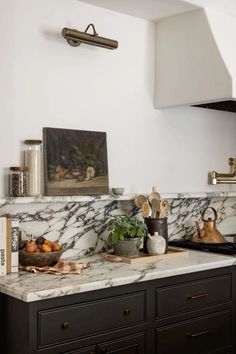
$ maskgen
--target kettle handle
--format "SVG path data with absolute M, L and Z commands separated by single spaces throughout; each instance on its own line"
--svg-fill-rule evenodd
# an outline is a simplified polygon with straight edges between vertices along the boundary
M 213 213 L 214 213 L 214 217 L 213 221 L 216 221 L 217 219 L 217 211 L 212 207 L 207 207 L 203 210 L 202 215 L 202 221 L 209 221 L 205 219 L 204 218 L 205 214 L 207 210 L 208 209 L 212 209 Z

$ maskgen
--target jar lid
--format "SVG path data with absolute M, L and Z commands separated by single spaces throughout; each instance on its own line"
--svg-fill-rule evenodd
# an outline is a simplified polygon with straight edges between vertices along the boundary
M 17 172 L 15 171 L 20 172 L 27 172 L 28 171 L 28 167 L 22 167 L 18 166 L 20 167 L 16 166 L 18 167 L 12 166 L 14 167 L 10 167 L 11 172 L 12 171 L 13 171 Z
M 28 145 L 33 145 L 42 144 L 42 140 L 25 140 L 24 143 Z

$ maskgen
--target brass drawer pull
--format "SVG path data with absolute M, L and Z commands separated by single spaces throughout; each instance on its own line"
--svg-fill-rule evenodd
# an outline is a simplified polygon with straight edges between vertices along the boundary
M 210 330 L 206 329 L 203 330 L 203 331 L 196 333 L 193 334 L 189 333 L 188 334 L 189 337 L 193 338 L 203 335 L 210 333 Z
M 61 326 L 63 330 L 64 329 L 67 329 L 69 326 L 69 322 L 68 321 L 64 321 Z
M 126 316 L 130 314 L 131 313 L 130 309 L 124 309 L 123 314 Z
M 187 296 L 188 301 L 189 300 L 193 300 L 203 298 L 208 296 L 208 293 L 202 293 L 200 294 L 191 296 Z

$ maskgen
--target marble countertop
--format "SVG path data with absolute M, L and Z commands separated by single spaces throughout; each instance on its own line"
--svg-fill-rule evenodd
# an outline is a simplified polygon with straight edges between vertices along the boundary
M 50 196 L 28 197 L 14 197 L 0 196 L 0 205 L 9 204 L 15 204 L 48 203 L 71 203 L 69 202 L 76 203 L 82 202 L 101 201 L 115 201 L 113 200 L 121 201 L 134 200 L 135 196 L 140 193 L 132 194 L 116 195 L 112 194 L 108 195 L 90 196 Z M 186 192 L 166 193 L 162 193 L 161 195 L 163 199 L 180 199 L 199 198 L 203 198 L 224 197 L 222 198 L 231 197 L 236 197 L 236 191 L 214 191 L 210 192 Z
M 188 250 L 181 256 L 177 255 L 151 263 L 146 263 L 131 265 L 119 262 L 119 263 L 104 261 L 100 254 L 79 260 L 82 261 L 90 261 L 90 267 L 83 270 L 80 275 L 70 274 L 72 275 L 57 275 L 38 273 L 36 274 L 24 271 L 21 271 L 0 277 L 0 292 L 1 292 L 26 302 L 30 302 L 89 291 L 133 283 L 151 280 L 178 275 L 228 266 L 236 264 L 236 258 L 230 256 L 226 256 L 210 253 Z

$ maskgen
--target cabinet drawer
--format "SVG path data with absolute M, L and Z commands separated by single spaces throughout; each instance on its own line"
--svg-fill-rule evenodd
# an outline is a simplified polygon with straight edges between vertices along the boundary
M 112 298 L 94 301 L 68 306 L 38 312 L 38 337 L 38 346 L 40 347 L 70 340 L 84 336 L 96 334 L 136 324 L 143 323 L 146 319 L 145 301 L 146 299 L 145 291 L 133 294 L 119 296 Z
M 230 310 L 226 311 L 223 311 L 217 314 L 204 316 L 194 320 L 183 322 L 179 324 L 162 328 L 156 330 L 157 350 L 158 354 L 171 354 L 176 353 L 176 348 L 178 348 L 178 353 L 185 354 L 199 354 L 213 352 L 225 348 L 229 353 L 232 343 L 232 314 Z
M 232 280 L 231 275 L 225 275 L 223 276 L 216 277 L 203 280 L 195 281 L 181 284 L 164 288 L 156 289 L 156 317 L 160 318 L 182 312 L 189 311 L 199 308 L 216 304 L 217 303 L 223 302 L 231 300 L 232 286 Z
M 143 333 L 139 334 L 135 334 L 131 336 L 119 338 L 111 341 L 98 344 L 93 347 L 85 348 L 76 351 L 64 353 L 65 354 L 100 354 L 142 354 L 144 353 L 145 341 L 145 335 L 146 334 Z

